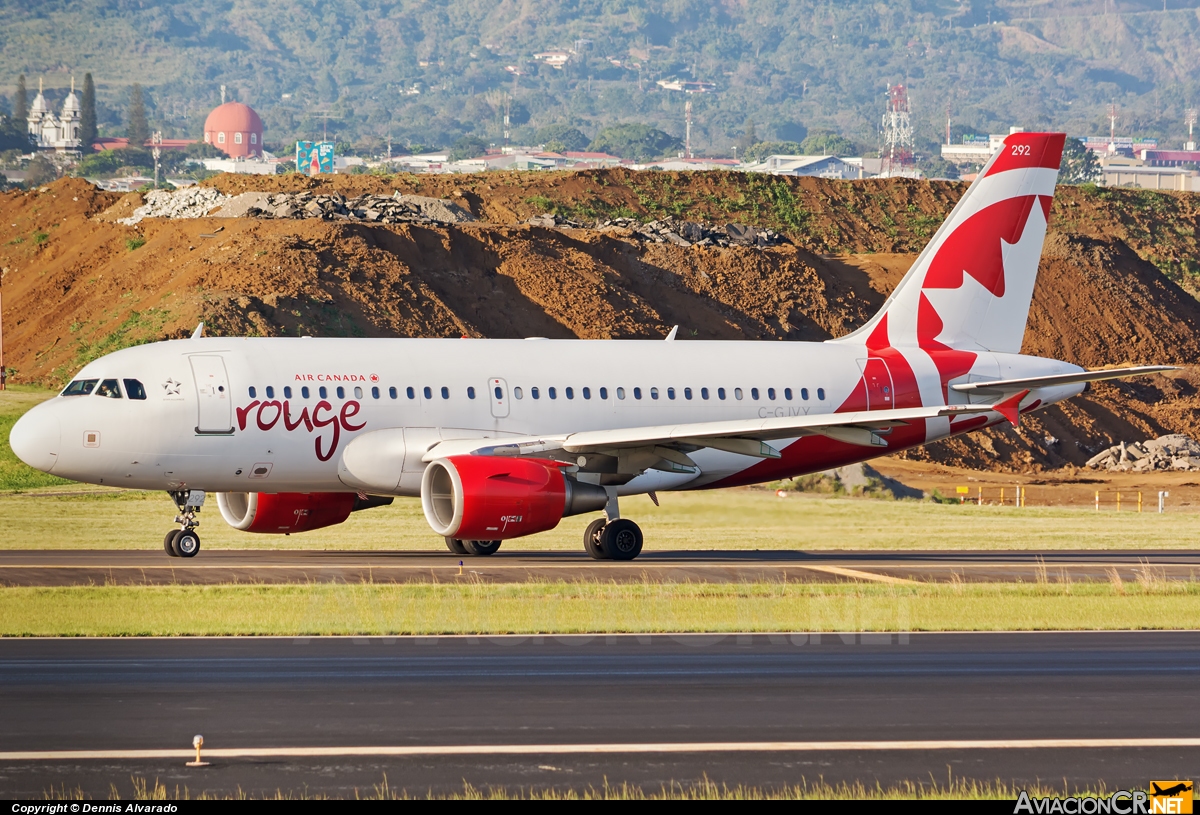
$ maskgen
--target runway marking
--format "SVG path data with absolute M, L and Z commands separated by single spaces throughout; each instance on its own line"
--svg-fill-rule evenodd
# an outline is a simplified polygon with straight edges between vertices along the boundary
M 860 741 L 810 741 L 659 743 L 455 745 L 233 748 L 204 749 L 203 754 L 206 758 L 321 757 L 378 756 L 386 757 L 478 755 L 623 754 L 680 753 L 886 751 L 1053 749 L 1174 748 L 1200 748 L 1200 738 L 1076 738 L 1072 739 L 983 739 Z M 33 761 L 169 759 L 195 758 L 195 751 L 186 749 L 147 749 L 139 750 L 0 751 L 0 761 Z
M 215 570 L 242 569 L 265 570 L 376 569 L 427 569 L 440 567 L 423 563 L 362 562 L 346 562 L 281 564 L 259 564 L 251 562 L 216 563 L 130 563 L 88 564 L 84 563 L 62 564 L 0 564 L 0 569 L 66 569 L 89 570 L 104 569 Z M 486 563 L 489 570 L 567 569 L 592 568 L 657 569 L 718 568 L 741 569 L 764 568 L 800 568 L 830 571 L 840 569 L 858 576 L 880 578 L 884 576 L 831 565 L 801 561 L 691 562 L 666 562 L 644 561 L 625 564 L 617 563 L 594 564 L 589 562 L 564 563 L 503 564 L 493 561 Z M 1047 563 L 994 561 L 984 562 L 921 562 L 881 561 L 858 564 L 865 567 L 896 569 L 918 568 L 923 570 L 973 568 L 1035 569 L 1127 567 L 1200 568 L 1200 563 L 1123 561 L 1087 562 L 1064 561 Z M 457 570 L 457 563 L 447 563 L 444 568 Z
M 819 565 L 803 565 L 802 568 L 834 575 L 890 584 L 901 585 L 919 585 L 918 581 L 842 567 Z

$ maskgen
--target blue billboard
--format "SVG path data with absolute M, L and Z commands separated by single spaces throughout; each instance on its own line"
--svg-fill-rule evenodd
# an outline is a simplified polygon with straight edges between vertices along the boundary
M 334 172 L 334 143 L 328 142 L 315 142 L 297 141 L 296 146 L 296 168 L 298 172 L 314 175 Z

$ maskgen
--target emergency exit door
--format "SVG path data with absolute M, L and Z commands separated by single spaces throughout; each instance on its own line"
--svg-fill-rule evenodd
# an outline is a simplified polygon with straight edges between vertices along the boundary
M 220 356 L 191 356 L 190 360 L 196 387 L 198 407 L 197 425 L 195 429 L 198 434 L 232 434 L 232 396 L 223 360 Z

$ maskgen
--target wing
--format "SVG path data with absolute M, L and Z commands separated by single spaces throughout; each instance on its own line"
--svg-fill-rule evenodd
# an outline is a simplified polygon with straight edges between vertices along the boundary
M 1020 390 L 1106 380 L 1137 376 L 1171 370 L 1178 370 L 1181 366 L 1159 365 L 1100 370 L 1018 379 L 976 382 L 950 385 L 950 389 L 958 392 L 975 393 L 1004 393 Z
M 1019 416 L 1018 406 L 1028 391 L 1024 390 L 999 403 L 987 405 L 957 405 L 695 423 L 599 430 L 551 436 L 507 439 L 500 443 L 492 439 L 467 439 L 443 441 L 430 449 L 422 459 L 427 462 L 453 455 L 538 456 L 570 461 L 577 457 L 595 454 L 626 459 L 634 469 L 660 469 L 670 471 L 690 471 L 698 467 L 687 454 L 703 448 L 709 448 L 760 458 L 779 458 L 782 454 L 769 442 L 809 435 L 824 435 L 844 442 L 871 447 L 887 447 L 886 437 L 894 427 L 906 425 L 913 421 L 997 412 L 1016 425 Z

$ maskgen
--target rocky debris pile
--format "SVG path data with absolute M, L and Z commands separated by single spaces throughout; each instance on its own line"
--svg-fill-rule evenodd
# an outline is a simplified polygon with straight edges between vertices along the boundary
M 212 210 L 228 201 L 231 197 L 209 187 L 192 186 L 174 191 L 160 190 L 152 190 L 145 195 L 145 203 L 136 209 L 131 216 L 117 220 L 126 225 L 134 225 L 146 217 L 182 219 L 204 217 Z
M 460 223 L 477 220 L 471 213 L 448 200 L 396 193 L 391 196 L 367 195 L 347 198 L 338 193 L 314 194 L 308 191 L 297 193 L 278 193 L 262 197 L 262 193 L 246 193 L 261 196 L 246 208 L 245 215 L 251 217 L 282 219 L 316 218 L 323 220 L 349 220 L 383 224 L 406 223 Z
M 1086 462 L 1086 467 L 1111 471 L 1124 471 L 1141 472 L 1160 470 L 1200 471 L 1200 443 L 1183 434 L 1172 434 L 1153 439 L 1129 444 L 1122 442 L 1098 454 Z
M 825 471 L 821 474 L 836 479 L 846 491 L 852 494 L 861 494 L 868 495 L 880 491 L 889 492 L 895 499 L 922 499 L 926 496 L 922 490 L 910 487 L 897 480 L 884 475 L 866 463 L 857 463 Z
M 631 218 L 620 218 L 598 221 L 591 227 L 601 231 L 622 231 L 644 241 L 661 244 L 666 243 L 683 246 L 772 246 L 788 243 L 787 238 L 773 231 L 740 224 L 710 225 L 668 217 L 664 219 L 644 222 Z M 527 219 L 526 223 L 537 226 L 568 228 L 587 228 L 587 225 L 553 214 L 547 213 Z

